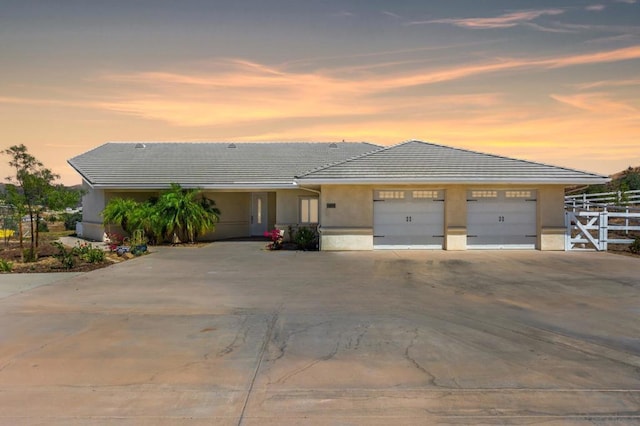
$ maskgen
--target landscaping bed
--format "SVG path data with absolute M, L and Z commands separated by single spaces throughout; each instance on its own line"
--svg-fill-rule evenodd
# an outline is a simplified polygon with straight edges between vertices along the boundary
M 22 250 L 18 241 L 13 239 L 6 241 L 0 241 L 0 273 L 39 273 L 62 272 L 83 272 L 103 268 L 127 259 L 114 253 L 104 252 L 100 249 L 94 249 L 88 244 L 80 244 L 76 247 L 63 246 L 57 241 L 62 237 L 73 235 L 73 231 L 65 230 L 63 222 L 48 223 L 48 231 L 39 233 L 40 243 L 38 249 L 38 259 L 34 262 L 22 262 L 22 253 L 30 248 L 30 239 L 25 237 Z M 66 258 L 60 255 L 66 253 Z
M 103 261 L 98 261 L 94 262 L 88 261 L 79 256 L 75 256 L 73 267 L 66 267 L 60 259 L 56 257 L 60 250 L 51 243 L 52 242 L 41 242 L 38 252 L 38 259 L 34 262 L 21 262 L 21 250 L 18 242 L 11 242 L 8 246 L 2 245 L 0 248 L 0 259 L 11 264 L 11 270 L 3 272 L 20 273 L 37 273 L 60 272 L 83 272 L 103 268 L 126 259 L 117 256 L 115 253 L 105 253 L 105 257 Z M 70 251 L 74 248 L 71 247 L 65 247 Z M 24 245 L 28 248 L 28 243 Z

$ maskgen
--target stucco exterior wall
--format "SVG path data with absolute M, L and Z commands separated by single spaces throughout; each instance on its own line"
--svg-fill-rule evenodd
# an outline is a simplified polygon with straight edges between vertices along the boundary
M 104 190 L 93 189 L 83 180 L 82 188 L 85 193 L 82 198 L 83 216 L 81 230 L 82 228 L 82 237 L 85 238 L 102 242 L 104 234 L 104 227 L 102 224 L 102 219 L 101 214 L 106 204 Z
M 275 221 L 278 226 L 296 225 L 299 221 L 299 201 L 301 197 L 319 197 L 318 193 L 301 190 L 279 190 L 275 192 L 276 196 L 277 217 Z
M 463 186 L 447 186 L 445 189 L 445 196 L 444 241 L 444 249 L 449 250 L 466 250 L 467 238 L 467 188 Z
M 311 197 L 320 198 L 320 195 L 316 191 L 300 190 L 279 190 L 275 192 L 275 206 L 277 210 L 275 220 L 274 227 L 285 231 L 284 237 L 285 241 L 289 241 L 291 237 L 289 234 L 289 228 L 295 229 L 299 226 L 300 216 L 300 198 L 306 197 L 307 198 Z
M 210 191 L 203 193 L 206 197 L 215 201 L 217 207 L 221 212 L 220 219 L 214 231 L 203 235 L 200 239 L 206 241 L 234 238 L 246 237 L 250 235 L 251 197 L 251 192 L 217 192 Z
M 553 250 L 560 251 L 565 250 L 565 235 L 566 231 L 565 224 L 564 191 L 564 187 L 558 185 L 539 187 L 538 192 L 537 218 L 538 224 L 538 234 L 537 248 L 544 251 Z
M 373 187 L 366 185 L 323 185 L 321 189 L 320 206 L 320 250 L 373 250 Z
M 323 228 L 343 227 L 352 228 L 372 228 L 373 222 L 373 187 L 366 185 L 323 185 L 321 189 L 320 206 L 320 221 Z M 328 208 L 326 204 L 335 204 L 335 207 Z

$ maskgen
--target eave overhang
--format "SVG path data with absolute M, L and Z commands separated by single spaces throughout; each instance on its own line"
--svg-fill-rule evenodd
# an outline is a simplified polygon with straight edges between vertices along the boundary
M 338 178 L 340 179 L 304 178 L 298 179 L 299 184 L 330 185 L 352 185 L 361 184 L 378 185 L 401 184 L 449 185 L 456 184 L 475 185 L 500 184 L 527 185 L 564 185 L 587 184 L 603 184 L 608 182 L 612 179 L 603 177 L 599 178 L 595 177 L 591 178 L 588 177 L 582 178 L 482 178 L 476 179 L 448 177 L 444 178 L 387 178 L 383 179 L 379 178 Z
M 261 191 L 279 189 L 295 189 L 299 187 L 296 182 L 284 183 L 280 182 L 274 183 L 268 183 L 242 182 L 226 184 L 209 184 L 187 183 L 176 182 L 183 188 L 194 188 L 206 190 L 252 190 Z M 170 188 L 171 183 L 145 184 L 96 184 L 86 181 L 93 189 L 112 190 L 162 190 Z

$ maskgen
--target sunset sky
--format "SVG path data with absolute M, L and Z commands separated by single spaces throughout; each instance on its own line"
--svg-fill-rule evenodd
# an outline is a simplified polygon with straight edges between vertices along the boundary
M 242 1 L 191 0 L 171 1 L 2 0 L 0 10 L 0 149 L 22 143 L 68 184 L 80 183 L 80 178 L 65 161 L 108 141 L 364 141 L 384 145 L 415 139 L 607 174 L 640 164 L 640 0 L 536 0 L 463 0 L 441 1 L 411 0 L 260 0 Z M 9 175 L 8 157 L 1 157 L 0 178 Z

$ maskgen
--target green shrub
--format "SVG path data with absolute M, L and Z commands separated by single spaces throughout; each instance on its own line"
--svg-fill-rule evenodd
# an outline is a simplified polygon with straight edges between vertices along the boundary
M 640 254 L 640 237 L 636 237 L 634 241 L 629 247 L 629 251 L 632 253 L 636 254 Z
M 76 227 L 76 223 L 81 222 L 82 220 L 82 214 L 81 212 L 77 212 L 75 213 L 63 213 L 62 216 L 63 217 L 65 230 L 70 230 L 75 231 Z
M 317 235 L 315 231 L 309 228 L 305 227 L 301 227 L 297 229 L 294 235 L 294 241 L 300 249 L 305 250 L 317 250 Z
M 11 272 L 13 268 L 13 263 L 4 259 L 0 258 L 0 272 Z
M 106 257 L 105 253 L 102 249 L 93 247 L 91 244 L 78 242 L 76 246 L 71 250 L 72 255 L 74 255 L 89 263 L 96 263 L 104 261 Z
M 35 262 L 36 260 L 35 251 L 30 248 L 27 248 L 23 250 L 23 256 L 24 262 Z
M 64 269 L 72 269 L 76 263 L 76 259 L 74 253 L 74 249 L 68 250 L 60 241 L 56 241 L 51 244 L 58 249 L 58 253 L 53 256 L 60 261 Z
M 48 225 L 46 221 L 39 221 L 38 224 L 38 232 L 49 232 L 49 230 Z

